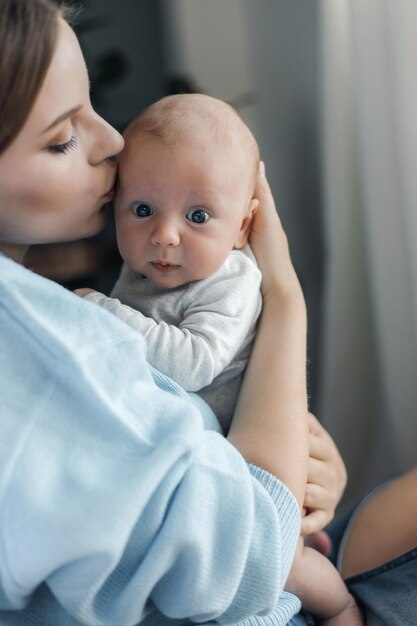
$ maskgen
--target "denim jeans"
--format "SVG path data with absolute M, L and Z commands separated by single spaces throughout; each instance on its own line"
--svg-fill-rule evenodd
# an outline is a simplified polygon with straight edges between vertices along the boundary
M 417 547 L 400 556 L 368 571 L 346 579 L 347 586 L 365 613 L 367 626 L 417 626 L 417 601 L 416 597 L 417 585 Z M 338 520 L 327 529 L 332 539 L 333 545 L 333 560 L 336 560 L 337 552 L 343 537 L 344 531 L 356 510 Z
M 350 590 L 364 610 L 366 615 L 366 626 L 412 626 L 417 625 L 417 602 L 416 598 L 417 584 L 417 547 L 400 556 L 380 566 L 362 574 L 352 577 L 346 581 Z
M 301 612 L 295 616 L 291 619 L 287 626 L 314 626 L 315 623 L 313 619 L 303 612 Z

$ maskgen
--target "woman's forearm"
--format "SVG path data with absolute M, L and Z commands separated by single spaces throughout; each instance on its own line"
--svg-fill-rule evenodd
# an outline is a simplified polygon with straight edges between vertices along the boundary
M 302 291 L 291 260 L 286 236 L 276 211 L 273 197 L 267 180 L 264 174 L 264 166 L 260 164 L 256 185 L 255 194 L 259 204 L 253 220 L 250 236 L 250 242 L 262 273 L 263 310 L 251 356 L 247 368 L 228 438 L 240 451 L 247 461 L 266 469 L 287 485 L 302 506 L 307 478 L 308 438 L 306 378 L 306 311 Z
M 240 451 L 248 462 L 258 465 L 275 475 L 287 485 L 301 505 L 303 500 L 307 473 L 308 444 L 306 375 L 306 313 L 303 297 L 298 283 L 294 282 L 292 286 L 284 291 L 278 289 L 266 299 L 256 339 L 248 365 L 228 438 Z

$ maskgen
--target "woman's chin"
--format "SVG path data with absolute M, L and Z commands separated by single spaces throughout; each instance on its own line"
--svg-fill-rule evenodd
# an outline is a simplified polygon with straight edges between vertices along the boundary
M 100 210 L 100 211 L 93 215 L 89 221 L 86 225 L 84 234 L 79 233 L 78 239 L 87 238 L 96 235 L 103 230 L 106 222 L 107 213 L 106 209 L 107 205 L 104 205 Z
M 86 236 L 92 236 L 96 235 L 102 231 L 105 225 L 106 220 L 105 217 L 106 216 L 103 216 L 99 223 L 93 228 L 92 227 L 92 232 L 88 235 Z
M 44 241 L 41 243 L 54 243 L 56 244 L 87 239 L 93 237 L 98 234 L 103 230 L 105 223 L 104 217 L 98 219 L 96 218 L 83 228 L 71 230 L 69 229 L 60 236 L 58 235 L 48 241 Z

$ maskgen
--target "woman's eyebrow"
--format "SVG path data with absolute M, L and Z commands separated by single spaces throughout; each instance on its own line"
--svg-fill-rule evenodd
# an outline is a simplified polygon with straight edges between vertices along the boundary
M 82 105 L 79 105 L 65 112 L 56 118 L 48 127 L 43 130 L 41 134 L 43 134 L 50 130 L 57 125 L 69 117 L 70 117 L 79 111 L 82 107 Z

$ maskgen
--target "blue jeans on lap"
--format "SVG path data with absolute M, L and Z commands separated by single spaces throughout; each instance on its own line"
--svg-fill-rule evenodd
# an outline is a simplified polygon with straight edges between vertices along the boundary
M 375 568 L 347 579 L 346 583 L 349 589 L 365 613 L 367 626 L 417 626 L 417 603 L 416 599 L 417 583 L 417 547 L 402 555 Z M 332 523 L 327 530 L 333 542 L 333 550 L 332 559 L 335 563 L 344 532 L 356 509 Z

